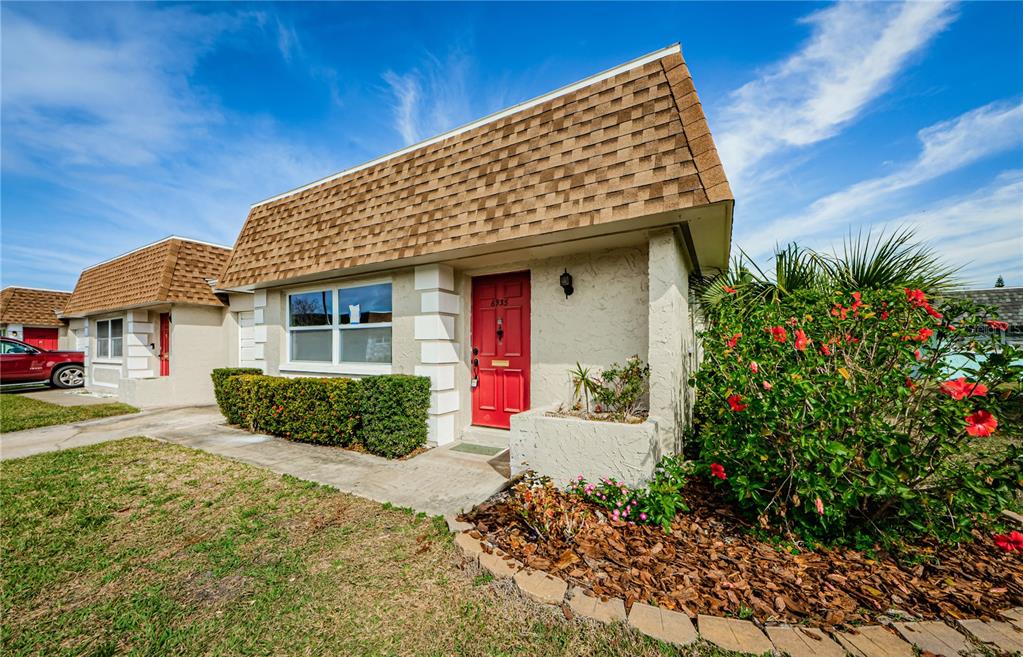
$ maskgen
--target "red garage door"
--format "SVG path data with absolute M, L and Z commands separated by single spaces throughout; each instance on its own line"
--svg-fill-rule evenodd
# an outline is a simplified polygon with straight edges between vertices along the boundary
M 47 328 L 25 327 L 24 332 L 24 341 L 30 344 L 46 350 L 56 350 L 58 347 L 58 328 Z

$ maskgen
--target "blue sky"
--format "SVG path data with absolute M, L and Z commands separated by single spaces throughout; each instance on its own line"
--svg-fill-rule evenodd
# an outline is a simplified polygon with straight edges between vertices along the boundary
M 252 203 L 385 153 L 678 41 L 686 56 L 737 199 L 733 245 L 764 261 L 775 244 L 793 240 L 828 251 L 852 230 L 912 226 L 973 283 L 989 287 L 1000 273 L 1009 285 L 1023 285 L 1023 3 L 943 3 L 434 4 L 2 4 L 2 272 L 3 284 L 71 289 L 81 268 L 173 233 L 231 245 Z

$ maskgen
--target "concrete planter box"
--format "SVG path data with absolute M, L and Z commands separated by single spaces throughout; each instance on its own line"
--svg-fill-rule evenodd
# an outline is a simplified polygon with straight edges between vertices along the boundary
M 579 475 L 590 481 L 612 477 L 633 487 L 648 482 L 661 455 L 657 434 L 657 422 L 650 420 L 636 424 L 595 421 L 545 415 L 557 407 L 545 407 L 531 410 L 511 416 L 510 447 L 510 462 L 513 475 L 528 470 L 547 476 L 559 485 L 564 485 Z

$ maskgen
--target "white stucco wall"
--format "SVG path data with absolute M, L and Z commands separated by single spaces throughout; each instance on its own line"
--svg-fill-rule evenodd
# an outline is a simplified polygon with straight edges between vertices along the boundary
M 640 486 L 649 481 L 661 455 L 660 443 L 656 422 L 650 420 L 636 424 L 590 421 L 573 418 L 547 416 L 549 408 L 539 408 L 512 416 L 510 436 L 510 464 L 513 475 L 530 469 L 547 476 L 562 487 L 580 475 L 588 481 L 597 481 L 606 477 L 611 477 L 630 486 Z
M 663 453 L 675 453 L 681 449 L 683 433 L 691 418 L 692 394 L 687 382 L 695 364 L 693 322 L 689 307 L 689 269 L 681 241 L 673 229 L 652 232 L 649 239 L 649 296 L 648 309 L 650 381 L 650 417 L 657 420 Z
M 463 356 L 458 389 L 461 393 L 459 427 L 471 425 L 471 394 L 468 383 L 472 344 L 471 329 L 472 277 L 494 273 L 529 270 L 531 275 L 531 380 L 530 403 L 532 408 L 572 402 L 573 388 L 569 372 L 577 363 L 596 371 L 615 362 L 622 363 L 634 354 L 647 361 L 648 343 L 648 271 L 646 246 L 574 254 L 541 259 L 511 259 L 501 265 L 458 272 L 459 289 L 463 310 L 460 334 Z M 573 277 L 574 293 L 566 299 L 558 278 L 567 269 Z
M 127 378 L 120 384 L 119 396 L 123 402 L 142 407 L 215 404 L 210 376 L 212 369 L 229 366 L 229 319 L 227 309 L 222 307 L 175 305 L 170 308 L 170 375 L 160 377 L 158 358 L 153 364 L 154 376 L 143 378 Z M 155 330 L 159 331 L 159 311 L 149 313 Z M 157 332 L 153 337 L 159 340 Z

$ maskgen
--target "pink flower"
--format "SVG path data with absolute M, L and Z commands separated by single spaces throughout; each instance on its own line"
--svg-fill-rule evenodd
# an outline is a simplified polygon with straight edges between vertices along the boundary
M 759 370 L 759 366 L 757 362 L 755 361 L 751 361 L 750 364 L 750 368 L 753 373 L 757 373 Z
M 640 513 L 640 517 L 639 515 L 641 521 L 646 521 L 648 516 L 644 513 Z
M 824 515 L 825 510 L 824 505 L 822 499 L 818 496 L 815 501 L 815 506 L 816 510 L 819 515 Z
M 1009 326 L 1007 322 L 998 321 L 994 320 L 986 320 L 985 323 L 987 326 L 995 330 L 1007 331 Z
M 743 336 L 740 332 L 731 336 L 726 339 L 726 344 L 728 348 L 734 348 L 739 340 Z
M 711 473 L 714 476 L 722 480 L 726 480 L 727 476 L 723 466 L 717 463 L 712 463 L 710 467 Z
M 765 380 L 765 381 L 762 382 L 762 385 L 763 389 L 768 391 L 772 389 L 773 388 L 772 384 Z

